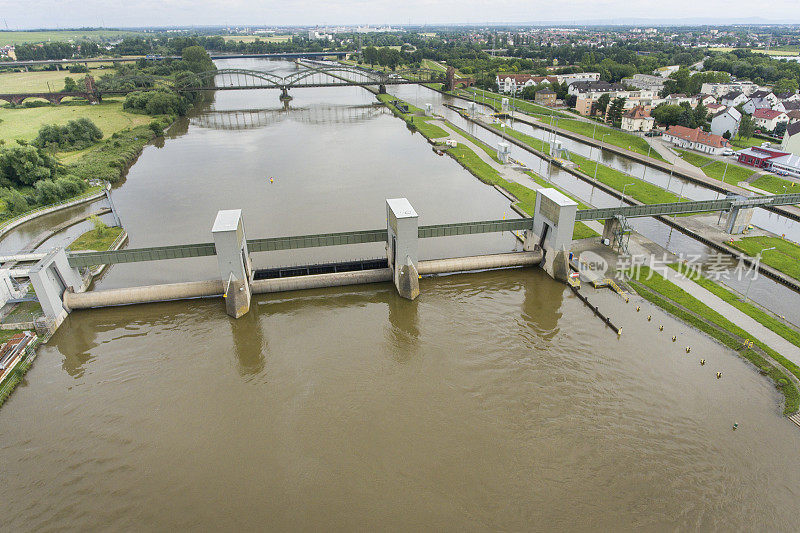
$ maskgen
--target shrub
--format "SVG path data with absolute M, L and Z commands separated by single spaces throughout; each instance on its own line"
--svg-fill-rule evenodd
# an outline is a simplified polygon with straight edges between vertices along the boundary
M 158 137 L 162 137 L 164 134 L 163 127 L 160 121 L 154 120 L 149 123 L 149 127 L 152 132 Z
M 101 130 L 88 118 L 82 118 L 69 121 L 65 126 L 53 125 L 45 125 L 41 127 L 37 136 L 33 143 L 37 147 L 55 150 L 76 149 L 82 149 L 92 145 L 101 139 L 103 135 Z

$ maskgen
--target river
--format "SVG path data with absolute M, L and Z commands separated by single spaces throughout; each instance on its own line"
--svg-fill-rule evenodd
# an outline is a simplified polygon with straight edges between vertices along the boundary
M 0 411 L 0 471 L 4 486 L 3 529 L 15 531 L 125 529 L 416 530 L 673 529 L 793 531 L 800 492 L 800 431 L 781 415 L 781 397 L 770 383 L 733 353 L 645 303 L 640 313 L 608 291 L 589 294 L 624 330 L 619 338 L 562 285 L 534 269 L 424 278 L 416 302 L 401 300 L 390 285 L 375 285 L 258 296 L 244 319 L 230 320 L 218 299 L 74 312 L 40 353 L 24 382 Z M 294 89 L 290 111 L 283 111 L 275 91 L 223 91 L 172 130 L 163 146 L 148 146 L 113 196 L 133 247 L 208 241 L 217 209 L 243 208 L 248 238 L 384 227 L 386 197 L 408 196 L 423 225 L 512 216 L 507 200 L 446 157 L 435 156 L 427 142 L 383 109 L 371 109 L 373 96 L 359 88 Z M 98 284 L 100 288 L 214 276 L 212 258 L 114 266 Z M 516 244 L 507 236 L 475 236 L 425 242 L 424 258 L 508 250 Z M 323 259 L 381 255 L 379 245 L 326 250 Z M 253 254 L 256 267 L 320 258 L 315 250 L 305 257 Z M 290 63 L 253 60 L 225 64 L 282 72 L 295 68 Z

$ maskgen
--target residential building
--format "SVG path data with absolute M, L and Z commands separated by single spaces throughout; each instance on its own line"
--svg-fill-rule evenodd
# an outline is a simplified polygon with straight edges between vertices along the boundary
M 676 94 L 671 94 L 664 98 L 662 102 L 671 105 L 679 105 L 682 103 L 688 103 L 694 107 L 696 106 L 696 101 L 692 98 L 683 93 L 674 93 Z
M 793 110 L 800 110 L 800 100 L 797 101 L 793 100 L 785 100 L 781 102 L 783 104 L 784 110 L 787 113 Z
M 738 131 L 742 116 L 740 112 L 736 109 L 731 107 L 727 107 L 713 115 L 711 119 L 711 133 L 724 137 L 724 136 L 727 131 L 729 139 L 734 137 Z
M 764 131 L 773 131 L 778 124 L 779 123 L 789 123 L 789 118 L 785 112 L 768 109 L 756 109 L 753 115 L 754 122 L 756 127 Z
M 510 94 L 516 94 L 522 91 L 525 87 L 538 85 L 544 83 L 551 84 L 557 82 L 557 78 L 553 76 L 548 77 L 542 76 L 534 76 L 527 74 L 518 74 L 502 73 L 497 75 L 496 80 L 499 92 Z
M 775 158 L 770 161 L 770 170 L 780 175 L 787 175 L 800 178 L 800 156 L 790 153 L 783 156 Z
M 716 104 L 709 104 L 705 106 L 707 107 L 709 114 L 709 116 L 712 116 L 721 111 L 727 109 L 727 106 L 726 106 L 722 104 L 718 104 L 714 103 Z
M 786 113 L 788 118 L 789 118 L 789 124 L 792 124 L 797 122 L 800 121 L 800 110 L 792 110 Z
M 640 131 L 645 132 L 653 130 L 655 119 L 649 115 L 649 111 L 642 106 L 637 106 L 623 113 L 622 118 L 621 128 L 626 131 Z
M 746 95 L 740 91 L 731 91 L 720 98 L 720 103 L 729 107 L 735 107 L 741 104 L 744 104 L 748 99 Z
M 781 145 L 781 149 L 796 155 L 800 155 L 800 122 L 796 122 L 788 125 Z
M 800 102 L 800 93 L 785 92 L 787 93 L 781 93 L 775 94 L 779 101 L 784 102 L 788 102 L 786 101 L 792 102 L 792 101 L 796 102 Z
M 632 78 L 624 78 L 622 82 L 630 86 L 640 89 L 650 90 L 659 93 L 663 90 L 665 82 L 664 78 L 660 76 L 641 74 L 634 74 Z
M 701 87 L 701 93 L 708 94 L 718 98 L 733 91 L 737 91 L 742 93 L 747 96 L 755 92 L 759 89 L 758 85 L 749 81 L 737 81 L 739 82 L 719 83 L 704 83 Z
M 535 93 L 535 102 L 542 105 L 549 106 L 554 106 L 556 102 L 556 92 L 548 87 L 544 89 L 540 90 Z
M 725 149 L 729 147 L 729 142 L 721 136 L 706 132 L 699 128 L 692 129 L 682 126 L 670 126 L 662 137 L 664 141 L 669 142 L 679 147 L 698 151 L 714 155 L 722 155 Z
M 717 104 L 717 100 L 714 96 L 706 94 L 701 93 L 693 97 L 693 101 L 692 106 L 693 108 L 701 104 L 707 107 L 714 104 Z

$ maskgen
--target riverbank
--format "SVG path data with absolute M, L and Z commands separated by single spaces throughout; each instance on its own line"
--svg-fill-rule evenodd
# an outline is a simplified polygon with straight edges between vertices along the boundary
M 796 385 L 800 372 L 797 366 L 730 320 L 660 274 L 645 266 L 628 272 L 629 281 L 641 297 L 691 326 L 707 334 L 754 365 L 762 375 L 768 376 L 784 397 L 784 415 L 796 413 L 800 407 L 800 395 Z

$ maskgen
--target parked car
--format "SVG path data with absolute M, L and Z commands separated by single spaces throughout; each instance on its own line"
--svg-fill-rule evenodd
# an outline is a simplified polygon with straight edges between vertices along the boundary
M 722 153 L 723 156 L 727 156 L 734 155 L 734 150 L 733 150 L 729 148 L 727 149 L 725 149 Z

